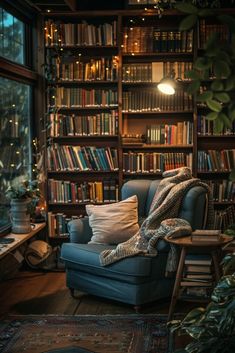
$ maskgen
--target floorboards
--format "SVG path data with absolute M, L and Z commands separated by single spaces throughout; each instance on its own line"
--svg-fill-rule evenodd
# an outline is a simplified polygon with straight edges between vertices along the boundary
M 66 286 L 65 277 L 65 272 L 20 271 L 16 277 L 0 282 L 0 316 L 2 317 L 8 314 L 22 314 L 20 315 L 35 314 L 78 315 L 130 314 L 135 312 L 132 306 L 98 297 L 93 296 L 77 291 L 76 298 L 72 298 L 69 291 Z M 160 300 L 160 301 L 143 306 L 141 310 L 142 313 L 150 314 L 154 313 L 159 314 L 168 314 L 170 300 Z M 178 302 L 176 308 L 176 312 L 187 312 L 198 304 L 192 303 L 188 303 Z

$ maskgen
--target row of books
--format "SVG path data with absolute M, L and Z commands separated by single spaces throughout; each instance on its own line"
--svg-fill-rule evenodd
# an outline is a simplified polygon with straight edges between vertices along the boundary
M 109 112 L 105 112 L 92 115 L 83 115 L 81 116 L 73 114 L 71 115 L 66 115 L 55 113 L 51 113 L 49 117 L 49 137 L 74 136 L 97 136 L 110 135 L 110 136 L 118 134 L 118 113 L 116 110 L 112 110 Z
M 198 115 L 198 121 L 197 119 L 198 124 L 198 128 L 197 126 L 199 136 L 200 135 L 228 135 L 235 134 L 235 121 L 232 122 L 232 128 L 228 128 L 224 127 L 220 134 L 216 133 L 215 130 L 215 121 L 211 121 L 205 118 L 207 117 L 203 115 Z
M 202 151 L 198 151 L 198 170 L 203 172 L 204 171 L 231 171 L 234 167 L 235 169 L 235 149 L 229 149 L 227 150 L 214 150 Z
M 235 202 L 235 182 L 231 180 L 225 179 L 221 180 L 204 180 L 210 187 L 213 196 L 213 200 L 217 202 L 226 202 L 228 201 Z
M 48 48 L 48 46 L 116 46 L 117 42 L 117 21 L 112 21 L 109 23 L 104 22 L 104 23 L 98 25 L 90 23 L 84 20 L 79 23 L 63 23 L 55 22 L 52 20 L 47 20 L 45 23 L 45 44 Z
M 113 148 L 106 147 L 84 146 L 78 146 L 60 145 L 55 143 L 47 147 L 47 154 L 48 170 L 53 171 L 111 171 L 118 170 L 118 156 L 117 149 Z
M 50 60 L 50 70 L 53 74 L 53 80 L 72 81 L 109 81 L 113 81 L 117 80 L 118 70 L 117 57 L 109 57 L 93 58 L 86 62 L 79 60 L 74 61 L 70 62 L 66 62 L 64 58 L 55 57 L 51 57 L 47 60 Z
M 75 88 L 57 87 L 54 93 L 52 93 L 54 90 L 51 90 L 51 96 L 50 94 L 49 101 L 49 106 L 64 107 L 68 108 L 77 107 L 109 107 L 107 106 L 113 107 L 118 105 L 118 95 L 117 90 L 105 89 L 91 89 Z
M 123 153 L 123 171 L 127 173 L 153 173 L 164 172 L 162 171 L 178 168 L 185 166 L 192 168 L 192 153 L 184 154 L 186 153 L 171 153 L 139 152 L 133 152 L 129 151 Z
M 114 180 L 108 180 L 89 182 L 85 181 L 81 183 L 62 180 L 48 179 L 48 189 L 49 202 L 54 203 L 70 203 L 74 204 L 79 203 L 97 203 L 118 202 L 118 183 Z
M 77 219 L 80 217 L 76 216 L 69 217 L 63 213 L 52 213 L 50 210 L 47 214 L 48 232 L 48 236 L 53 238 L 60 237 L 69 237 L 68 224 L 71 220 Z
M 223 231 L 224 231 L 231 225 L 235 223 L 235 209 L 234 205 L 232 205 L 223 210 L 216 210 L 215 213 L 214 228 L 216 229 L 220 229 Z
M 153 125 L 147 126 L 146 137 L 146 144 L 155 144 L 178 145 L 185 145 L 193 143 L 193 123 L 189 121 L 185 121 L 183 122 L 177 122 L 177 124 L 169 124 Z
M 173 95 L 168 95 L 158 92 L 158 90 L 136 90 L 138 89 L 130 91 L 124 91 L 122 100 L 123 104 L 123 112 L 129 112 L 166 111 L 188 111 L 192 110 L 193 106 L 192 101 L 192 96 L 183 91 L 179 90 Z
M 141 63 L 127 64 L 123 64 L 122 71 L 122 78 L 123 82 L 158 82 L 164 77 L 168 77 L 174 73 L 176 79 L 183 80 L 183 81 L 188 80 L 185 74 L 187 71 L 192 69 L 192 62 L 153 62 L 151 63 Z
M 219 37 L 219 40 L 223 42 L 227 42 L 229 40 L 230 36 L 229 32 L 228 27 L 222 24 L 208 23 L 207 23 L 205 19 L 200 19 L 199 25 L 198 28 L 198 47 L 200 48 L 204 48 L 206 43 L 208 42 L 208 40 L 212 34 L 217 33 Z
M 161 30 L 160 28 L 148 26 L 150 27 L 133 26 L 135 27 L 123 27 L 123 53 L 141 53 L 150 52 L 161 53 L 168 52 L 177 53 L 192 52 L 193 38 L 193 31 L 187 31 L 181 32 L 178 30 Z

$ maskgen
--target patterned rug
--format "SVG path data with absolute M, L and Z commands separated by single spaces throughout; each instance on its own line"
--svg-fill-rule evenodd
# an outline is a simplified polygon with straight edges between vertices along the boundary
M 166 353 L 168 349 L 168 344 L 166 324 L 166 316 L 133 314 L 133 315 L 106 315 L 64 316 L 18 316 L 5 319 L 0 322 L 0 352 L 9 353 L 55 353 L 74 353 L 81 353 L 85 352 L 96 353 Z

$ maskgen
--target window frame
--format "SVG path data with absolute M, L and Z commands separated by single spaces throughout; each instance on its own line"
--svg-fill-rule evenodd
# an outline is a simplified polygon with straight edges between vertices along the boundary
M 38 80 L 38 75 L 34 69 L 34 64 L 36 60 L 35 41 L 32 40 L 33 36 L 33 30 L 35 17 L 36 13 L 31 11 L 27 8 L 23 8 L 19 0 L 18 4 L 13 3 L 12 5 L 11 1 L 4 1 L 0 4 L 2 8 L 21 21 L 25 23 L 25 54 L 25 64 L 21 64 L 12 61 L 0 56 L 0 76 L 17 82 L 29 85 L 31 88 L 31 92 L 30 96 L 31 101 L 30 108 L 30 114 L 31 118 L 29 123 L 30 133 L 31 142 L 35 135 L 35 124 L 32 118 L 35 114 L 35 91 L 37 90 Z M 11 223 L 0 228 L 0 237 L 8 233 L 11 228 Z M 32 163 L 32 151 L 31 153 L 31 165 Z

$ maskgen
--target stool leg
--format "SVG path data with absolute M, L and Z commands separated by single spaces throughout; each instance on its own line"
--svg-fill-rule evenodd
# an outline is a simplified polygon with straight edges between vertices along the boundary
M 220 280 L 221 274 L 221 273 L 219 265 L 218 252 L 216 251 L 212 251 L 211 254 L 213 261 L 215 271 L 216 283 Z
M 169 322 L 172 318 L 172 317 L 177 299 L 178 297 L 180 287 L 180 283 L 182 278 L 182 274 L 184 265 L 184 262 L 186 254 L 186 248 L 182 246 L 180 258 L 176 275 L 176 277 L 173 291 L 170 306 L 168 316 L 168 320 Z

